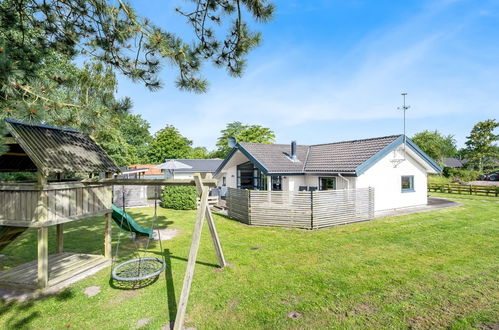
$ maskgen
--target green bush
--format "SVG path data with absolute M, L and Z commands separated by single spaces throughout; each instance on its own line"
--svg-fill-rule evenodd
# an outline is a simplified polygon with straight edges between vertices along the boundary
M 443 173 L 444 175 L 452 180 L 460 180 L 466 182 L 472 181 L 479 180 L 480 174 L 482 174 L 481 172 L 472 170 L 462 169 L 456 169 L 445 167 Z
M 192 210 L 197 208 L 197 195 L 195 187 L 187 186 L 172 186 L 164 188 L 162 195 L 161 200 L 161 207 L 168 208 L 178 210 Z
M 428 183 L 439 184 L 448 184 L 451 182 L 450 178 L 447 177 L 443 175 L 437 174 L 429 174 L 428 177 Z M 443 174 L 445 174 L 445 167 L 444 170 Z

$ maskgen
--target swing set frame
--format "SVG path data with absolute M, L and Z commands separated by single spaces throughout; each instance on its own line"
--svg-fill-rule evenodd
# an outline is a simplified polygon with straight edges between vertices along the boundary
M 181 293 L 177 307 L 177 312 L 173 329 L 178 330 L 182 329 L 184 321 L 197 258 L 200 245 L 202 229 L 206 218 L 216 255 L 218 264 L 222 269 L 228 265 L 223 252 L 213 216 L 208 203 L 209 188 L 217 185 L 217 181 L 212 179 L 212 174 L 206 174 L 204 178 L 199 173 L 195 173 L 192 180 L 187 179 L 167 179 L 163 180 L 149 179 L 114 179 L 110 178 L 94 180 L 90 179 L 83 181 L 86 183 L 110 185 L 136 185 L 147 186 L 151 185 L 158 186 L 177 186 L 182 185 L 195 186 L 200 202 L 197 212 L 194 226 L 190 250 Z M 111 256 L 111 215 L 107 213 L 106 218 L 105 243 L 105 249 Z

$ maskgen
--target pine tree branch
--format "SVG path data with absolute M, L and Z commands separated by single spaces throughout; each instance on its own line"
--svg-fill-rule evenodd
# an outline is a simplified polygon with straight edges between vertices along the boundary
M 62 103 L 52 100 L 41 95 L 33 91 L 28 87 L 30 86 L 25 86 L 19 83 L 13 82 L 11 84 L 12 87 L 17 88 L 30 95 L 35 98 L 40 99 L 46 102 L 53 103 L 63 107 L 83 108 L 81 107 L 83 106 L 74 104 L 68 103 Z

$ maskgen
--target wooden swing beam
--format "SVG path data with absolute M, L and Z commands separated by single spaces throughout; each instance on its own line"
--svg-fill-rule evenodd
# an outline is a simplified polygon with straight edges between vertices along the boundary
M 177 309 L 177 312 L 174 324 L 174 330 L 178 330 L 182 329 L 185 317 L 189 295 L 194 273 L 197 256 L 200 244 L 203 225 L 206 217 L 218 263 L 221 268 L 227 266 L 216 228 L 213 216 L 208 203 L 209 187 L 213 187 L 217 185 L 217 181 L 212 179 L 212 175 L 208 174 L 203 179 L 200 174 L 196 173 L 192 179 L 115 179 L 108 178 L 104 179 L 89 179 L 81 182 L 89 184 L 122 185 L 161 186 L 195 186 L 200 200 L 200 205 L 197 212 L 192 239 L 183 285 Z M 110 236 L 108 232 L 106 237 Z M 106 250 L 106 254 L 110 253 Z
M 113 179 L 86 179 L 81 181 L 82 183 L 87 184 L 96 184 L 126 186 L 132 185 L 145 186 L 197 186 L 196 180 L 192 179 Z M 202 185 L 209 187 L 213 187 L 217 186 L 217 181 L 210 178 L 202 179 Z M 200 174 L 195 174 L 197 175 L 201 178 Z

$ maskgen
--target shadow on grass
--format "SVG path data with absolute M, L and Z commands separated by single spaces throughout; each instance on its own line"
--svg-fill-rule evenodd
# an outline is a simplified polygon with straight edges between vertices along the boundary
M 42 316 L 42 315 L 38 310 L 30 311 L 35 308 L 35 305 L 38 300 L 50 298 L 62 302 L 66 301 L 74 297 L 74 292 L 69 288 L 67 288 L 60 293 L 42 294 L 22 302 L 15 300 L 5 301 L 0 299 L 0 318 L 4 318 L 6 314 L 10 313 L 12 316 L 5 320 L 6 328 L 11 329 L 24 329 L 29 327 L 33 320 Z
M 217 264 L 210 263 L 201 261 L 196 261 L 196 264 L 215 268 L 219 268 L 221 267 Z M 183 261 L 187 262 L 188 260 L 187 258 L 176 256 L 169 254 L 169 258 Z M 150 253 L 162 256 L 164 255 L 161 252 L 157 251 L 147 251 Z M 168 268 L 168 263 L 167 266 Z
M 170 325 L 170 329 L 173 329 L 174 324 L 177 311 L 177 305 L 176 300 L 175 289 L 173 279 L 173 275 L 171 263 L 171 259 L 172 255 L 169 249 L 164 249 L 164 260 L 166 265 L 165 272 L 165 281 L 167 292 L 168 309 Z
M 156 277 L 144 280 L 136 281 L 120 281 L 113 279 L 115 278 L 110 277 L 109 282 L 109 284 L 112 288 L 122 290 L 134 290 L 143 288 L 153 284 L 158 280 L 159 276 L 156 276 Z

